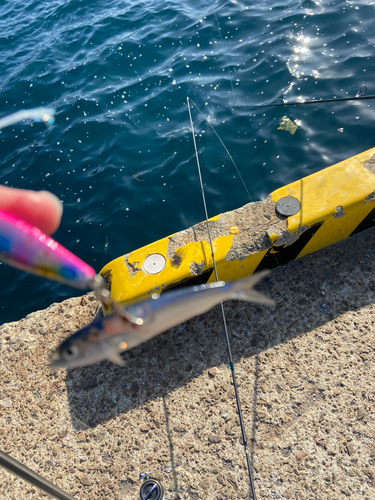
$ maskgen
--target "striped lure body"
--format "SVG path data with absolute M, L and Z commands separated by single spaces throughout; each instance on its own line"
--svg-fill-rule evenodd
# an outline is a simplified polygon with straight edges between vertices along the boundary
M 80 289 L 88 289 L 93 287 L 93 281 L 96 275 L 95 270 L 51 238 L 35 227 L 13 215 L 0 209 L 0 260 L 5 263 L 24 271 Z

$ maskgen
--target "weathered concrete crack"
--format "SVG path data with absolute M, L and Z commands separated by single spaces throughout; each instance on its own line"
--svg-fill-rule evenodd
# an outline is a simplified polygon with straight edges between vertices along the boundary
M 295 233 L 291 233 L 287 228 L 285 229 L 280 224 L 268 228 L 267 233 L 274 247 L 285 246 L 289 246 L 293 244 L 298 240 L 299 236 L 309 229 L 309 226 L 301 226 L 299 225 L 297 230 Z M 272 241 L 271 235 L 276 235 L 280 236 L 276 241 Z
M 375 154 L 373 154 L 371 158 L 367 161 L 364 162 L 363 165 L 370 173 L 375 174 Z

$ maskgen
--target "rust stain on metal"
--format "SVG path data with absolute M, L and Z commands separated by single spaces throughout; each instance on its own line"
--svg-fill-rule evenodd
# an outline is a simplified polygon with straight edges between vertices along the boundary
M 102 274 L 102 276 L 104 279 L 106 283 L 106 287 L 109 291 L 111 290 L 112 280 L 112 272 L 110 269 Z
M 204 261 L 199 262 L 201 263 L 192 262 L 189 268 L 191 275 L 198 275 L 202 274 L 205 265 Z
M 344 210 L 342 206 L 337 206 L 333 215 L 334 218 L 340 218 L 344 216 L 345 216 L 345 214 Z
M 171 266 L 177 269 L 179 268 L 182 262 L 183 258 L 183 249 L 178 249 L 170 260 Z
M 129 276 L 133 277 L 141 270 L 140 264 L 141 263 L 137 262 L 130 263 L 128 259 L 130 254 L 126 254 L 124 257 L 124 262 L 129 273 Z

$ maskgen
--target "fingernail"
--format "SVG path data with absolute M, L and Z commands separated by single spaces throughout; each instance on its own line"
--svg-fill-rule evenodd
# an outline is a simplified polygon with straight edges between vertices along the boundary
M 63 206 L 61 202 L 57 196 L 52 193 L 48 191 L 39 191 L 39 194 L 43 196 L 45 198 L 49 199 L 52 203 L 57 211 L 58 214 L 60 218 L 61 218 L 63 211 Z

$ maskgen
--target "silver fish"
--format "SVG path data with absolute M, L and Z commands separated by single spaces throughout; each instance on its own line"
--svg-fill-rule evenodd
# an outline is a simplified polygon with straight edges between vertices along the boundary
M 150 299 L 139 302 L 124 308 L 125 315 L 113 314 L 103 317 L 77 332 L 63 342 L 52 354 L 50 360 L 52 368 L 72 368 L 87 365 L 104 359 L 108 359 L 117 364 L 124 365 L 123 361 L 120 356 L 121 351 L 128 350 L 177 325 L 207 311 L 221 302 L 231 299 L 235 299 L 273 305 L 274 301 L 251 288 L 269 272 L 263 271 L 246 278 L 232 282 L 226 282 L 222 281 L 165 292 L 161 295 L 154 293 Z

